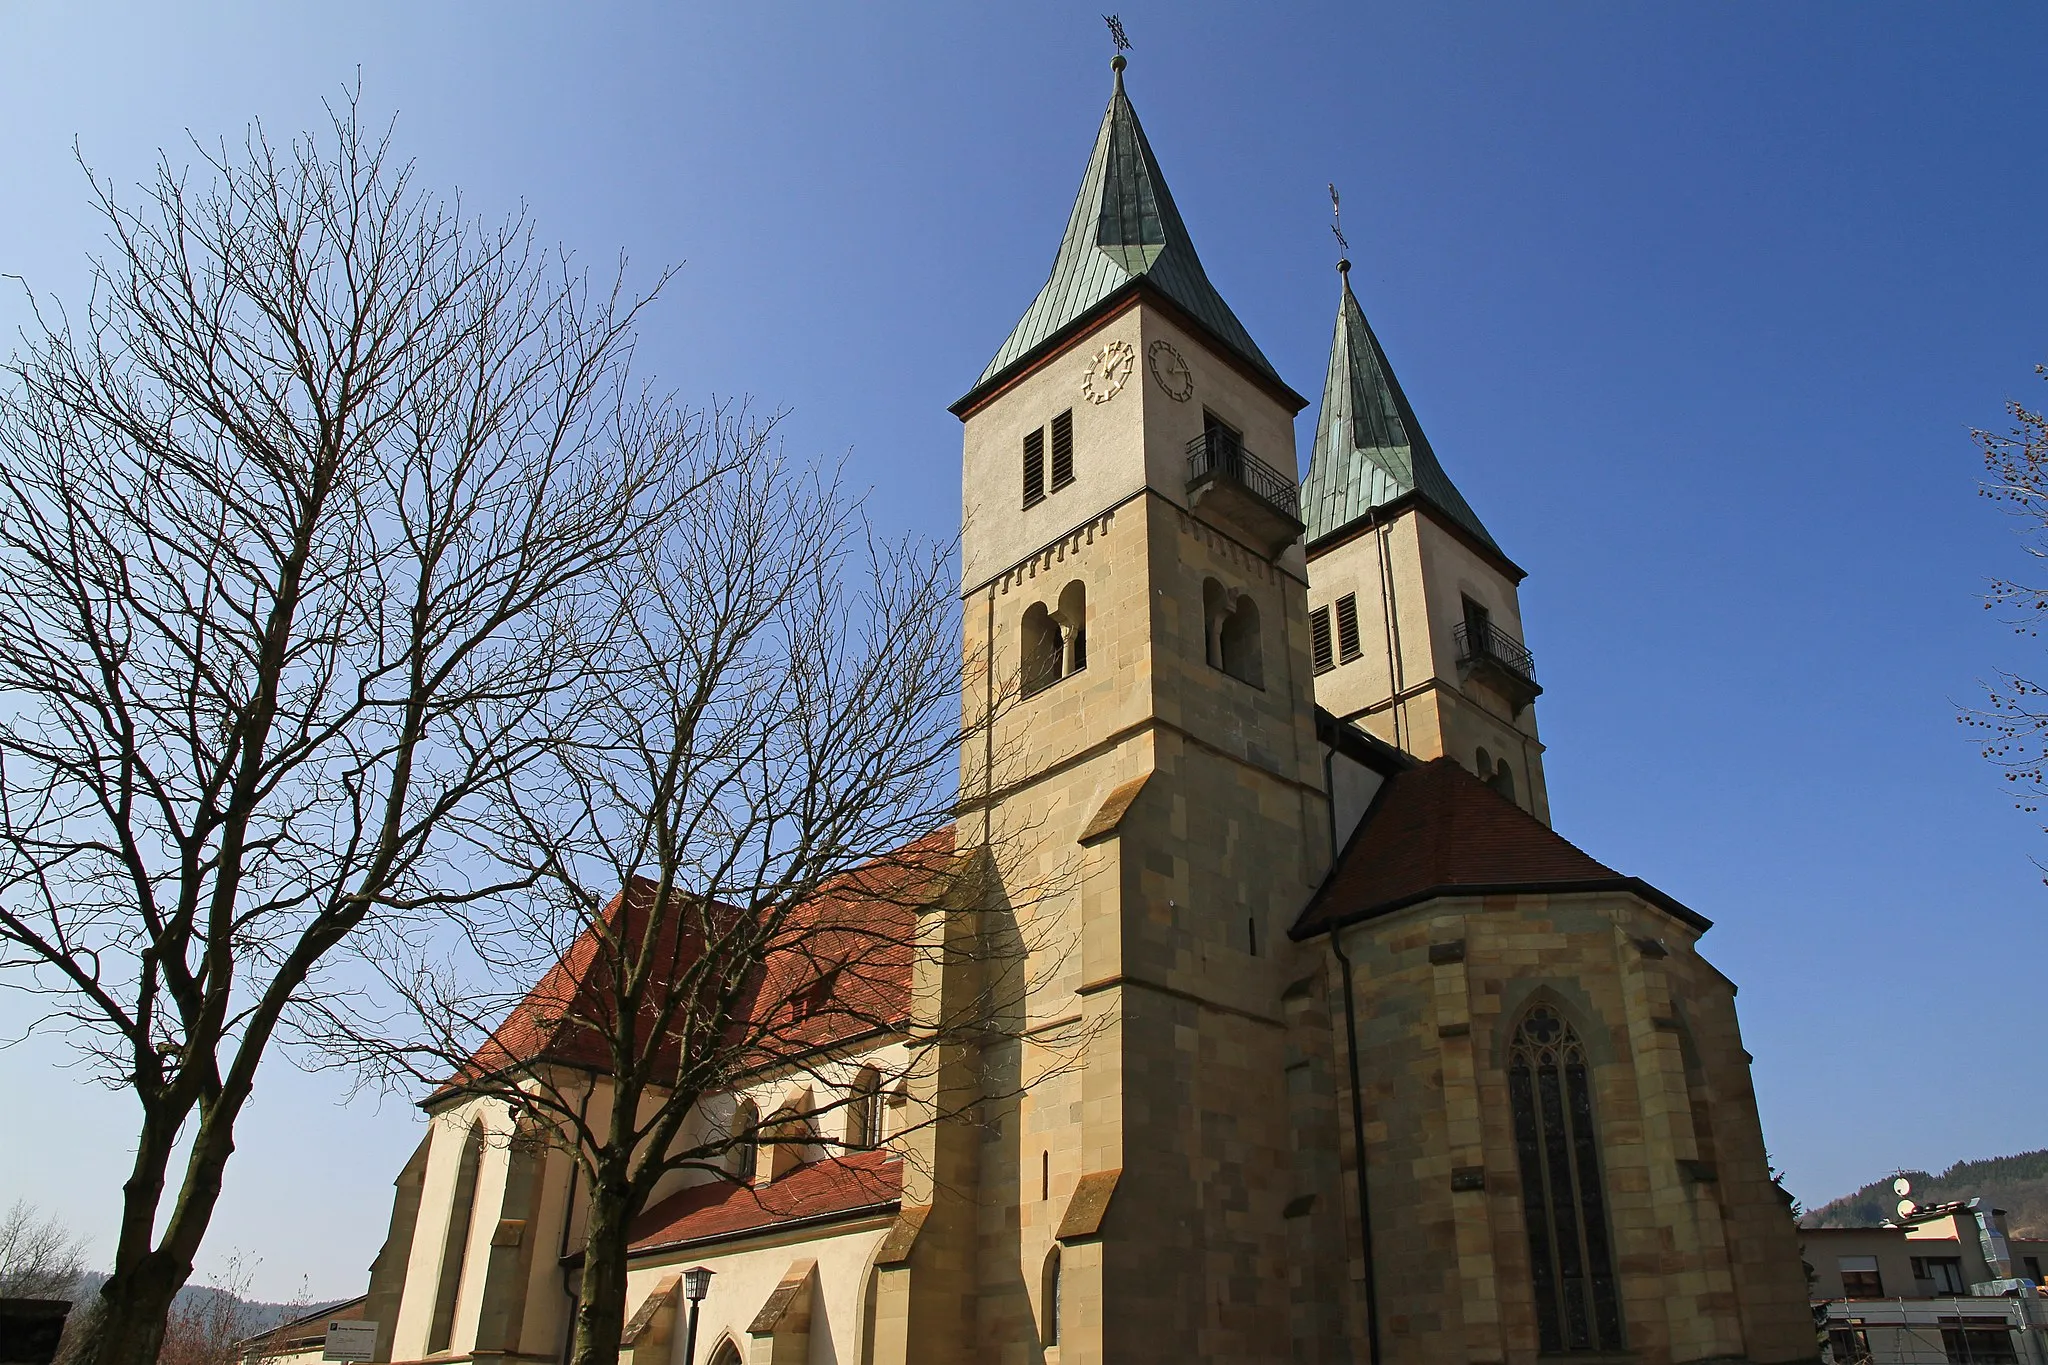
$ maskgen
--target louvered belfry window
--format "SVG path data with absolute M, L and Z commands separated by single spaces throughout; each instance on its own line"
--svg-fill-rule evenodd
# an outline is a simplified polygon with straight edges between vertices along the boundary
M 1328 607 L 1320 607 L 1311 612 L 1312 655 L 1314 671 L 1318 673 L 1328 670 L 1334 666 L 1330 615 Z
M 1044 461 L 1044 429 L 1039 427 L 1026 434 L 1023 441 L 1023 505 L 1028 508 L 1043 500 L 1046 495 Z
M 1354 595 L 1347 594 L 1337 599 L 1335 606 L 1339 658 L 1345 662 L 1358 658 L 1361 652 L 1361 645 L 1356 601 Z
M 1072 411 L 1068 410 L 1055 417 L 1051 424 L 1051 488 L 1055 492 L 1074 480 L 1073 456 L 1073 432 Z
M 1606 1217 L 1587 1058 L 1581 1039 L 1553 1007 L 1540 1003 L 1529 1010 L 1513 1036 L 1508 1069 L 1509 1095 L 1520 1168 L 1541 1354 L 1623 1349 L 1620 1312 Z

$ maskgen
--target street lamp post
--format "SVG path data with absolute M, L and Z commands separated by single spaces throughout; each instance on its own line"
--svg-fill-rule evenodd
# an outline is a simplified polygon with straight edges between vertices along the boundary
M 706 1267 L 699 1266 L 684 1271 L 684 1292 L 689 1304 L 689 1312 L 686 1333 L 686 1347 L 683 1365 L 695 1365 L 695 1354 L 701 1301 L 705 1298 L 714 1272 Z

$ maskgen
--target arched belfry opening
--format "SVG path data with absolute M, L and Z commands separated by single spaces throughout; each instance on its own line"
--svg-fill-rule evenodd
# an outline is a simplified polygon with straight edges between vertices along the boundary
M 1204 581 L 1204 631 L 1206 660 L 1211 666 L 1254 687 L 1264 687 L 1260 617 L 1256 601 L 1241 589 L 1227 588 L 1215 578 Z
M 1509 1093 L 1523 1194 L 1540 1352 L 1617 1351 L 1624 1348 L 1588 1057 L 1579 1034 L 1553 1003 L 1541 1001 L 1531 1005 L 1514 1030 L 1508 1056 Z

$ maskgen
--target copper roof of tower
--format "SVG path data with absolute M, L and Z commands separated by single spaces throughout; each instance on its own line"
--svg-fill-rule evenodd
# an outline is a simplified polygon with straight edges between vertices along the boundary
M 1045 285 L 955 411 L 1005 375 L 1039 355 L 1126 286 L 1142 279 L 1255 371 L 1286 391 L 1285 385 L 1207 277 L 1126 92 L 1120 68 L 1064 237 Z
M 1501 550 L 1439 463 L 1352 291 L 1346 269 L 1309 472 L 1301 488 L 1301 505 L 1309 544 L 1352 523 L 1371 510 L 1412 494 L 1419 495 L 1497 554 Z

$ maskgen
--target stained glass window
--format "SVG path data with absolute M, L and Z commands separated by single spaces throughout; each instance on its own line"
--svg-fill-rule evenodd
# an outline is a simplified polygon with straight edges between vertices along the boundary
M 1588 1064 L 1583 1044 L 1571 1026 L 1550 1005 L 1538 1004 L 1528 1011 L 1513 1036 L 1509 1062 L 1509 1090 L 1521 1175 L 1541 1353 L 1620 1350 L 1623 1346 L 1618 1294 L 1609 1241 Z

